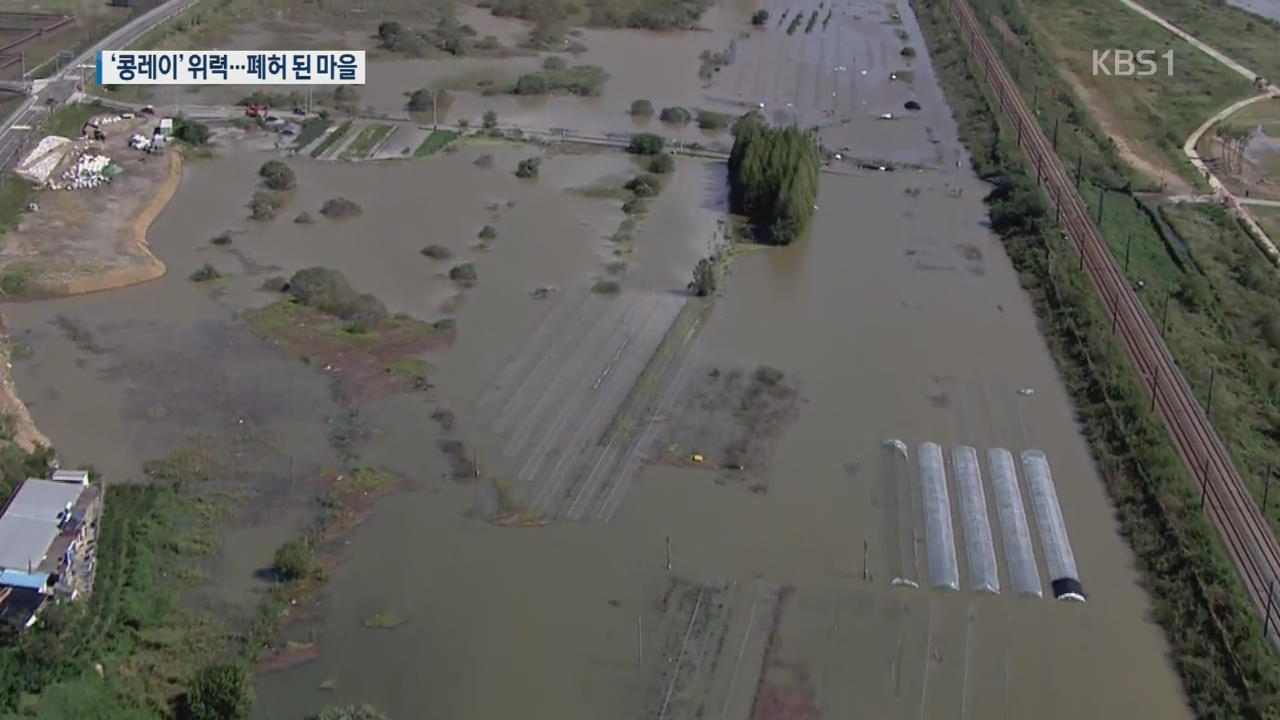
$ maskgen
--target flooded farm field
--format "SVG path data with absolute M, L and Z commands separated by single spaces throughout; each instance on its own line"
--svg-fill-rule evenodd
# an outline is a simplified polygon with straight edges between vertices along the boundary
M 453 113 L 497 109 L 504 123 L 629 133 L 631 99 L 737 111 L 763 102 L 773 119 L 820 126 L 824 145 L 849 155 L 926 166 L 914 171 L 823 174 L 812 231 L 794 246 L 738 254 L 719 296 L 699 300 L 685 292 L 692 266 L 725 236 L 725 165 L 683 157 L 643 217 L 627 220 L 617 189 L 641 168 L 626 154 L 472 140 L 426 159 L 344 163 L 289 158 L 299 183 L 273 221 L 247 219 L 259 165 L 276 154 L 226 145 L 215 159 L 188 164 L 180 192 L 152 227 L 150 245 L 170 274 L 149 284 L 77 298 L 5 306 L 22 353 L 14 377 L 37 422 L 67 458 L 124 478 L 189 435 L 243 427 L 271 445 L 278 493 L 350 454 L 409 480 L 351 535 L 311 617 L 286 631 L 319 649 L 305 662 L 259 676 L 256 719 L 292 720 L 330 704 L 373 702 L 392 717 L 505 718 L 972 718 L 1191 717 L 1099 478 L 1017 276 L 985 222 L 984 185 L 954 164 L 963 155 L 926 57 L 901 51 L 922 41 L 906 6 L 870 1 L 769 6 L 768 30 L 750 30 L 748 7 L 716 7 L 703 18 L 708 32 L 663 35 L 585 30 L 582 62 L 598 62 L 614 76 L 601 99 L 521 99 L 460 93 Z M 269 342 L 244 319 L 280 297 L 263 283 L 311 267 L 333 268 L 396 314 L 456 322 L 456 338 L 424 351 L 426 387 L 365 398 L 336 392 L 345 370 Z M 297 510 L 243 518 L 214 570 L 231 589 L 245 589 L 298 516 Z M 380 59 L 362 99 L 390 110 L 428 72 L 447 74 L 453 61 Z M 736 58 L 707 81 L 698 78 L 698 54 L 736 39 Z M 478 32 L 514 38 L 522 23 L 476 16 Z M 352 199 L 363 211 L 337 220 L 318 212 L 329 198 Z M 543 161 L 537 180 L 515 178 L 516 164 L 536 155 Z M 222 277 L 204 284 L 186 276 L 207 261 Z M 540 63 L 540 57 L 474 60 L 478 63 Z M 814 29 L 785 32 L 794 12 Z M 338 448 L 333 435 L 349 430 L 360 441 Z

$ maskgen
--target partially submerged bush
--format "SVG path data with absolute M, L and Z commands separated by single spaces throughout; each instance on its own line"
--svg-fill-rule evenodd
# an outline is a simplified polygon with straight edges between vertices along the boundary
M 706 130 L 722 130 L 729 127 L 733 120 L 731 116 L 726 114 L 707 110 L 697 110 L 697 120 L 699 128 Z
M 462 263 L 451 268 L 448 274 L 449 278 L 454 281 L 466 285 L 474 284 L 478 279 L 478 274 L 475 267 L 472 263 Z
M 479 232 L 477 236 L 481 239 L 486 241 L 495 239 L 498 235 L 495 227 L 486 224 Z
M 634 215 L 644 212 L 647 208 L 647 204 L 644 198 L 634 197 L 623 203 L 622 210 L 626 215 Z
M 327 268 L 314 267 L 300 270 L 293 275 L 288 284 L 288 291 L 298 302 L 330 315 L 349 321 L 375 322 L 387 316 L 386 307 L 373 295 L 358 293 L 339 271 Z
M 433 244 L 425 247 L 420 251 L 422 255 L 435 260 L 442 260 L 451 258 L 453 254 L 451 250 L 445 246 Z
M 652 197 L 658 194 L 661 188 L 661 180 L 655 175 L 649 173 L 645 173 L 637 176 L 625 184 L 625 188 L 630 191 L 637 197 L 641 198 Z
M 675 124 L 687 124 L 694 118 L 691 112 L 683 107 L 673 106 L 664 108 L 659 115 L 659 119 L 663 122 Z
M 656 155 L 662 152 L 665 145 L 665 139 L 661 136 L 650 133 L 638 133 L 631 138 L 627 148 L 628 152 L 639 155 Z
M 233 239 L 231 233 L 227 231 L 222 232 L 210 239 L 210 243 L 217 246 L 223 246 L 231 244 Z
M 647 166 L 650 173 L 665 174 L 670 172 L 674 169 L 675 163 L 674 157 L 667 153 L 661 153 L 652 158 Z
M 276 192 L 267 190 L 260 190 L 255 192 L 249 203 L 250 217 L 255 220 L 266 221 L 274 218 L 278 210 L 282 208 L 286 202 L 285 197 Z
M 206 261 L 203 265 L 191 274 L 189 279 L 195 282 L 202 282 L 214 280 L 219 278 L 223 275 L 210 263 Z
M 519 162 L 515 175 L 521 178 L 538 178 L 540 167 L 542 162 L 541 158 L 535 157 L 522 160 Z
M 294 223 L 303 224 L 310 224 L 315 222 L 314 217 L 309 212 L 303 211 L 294 218 Z
M 320 210 L 320 213 L 330 218 L 341 218 L 358 216 L 363 212 L 363 208 L 357 203 L 349 199 L 341 197 L 337 197 L 325 201 Z
M 272 568 L 281 579 L 287 581 L 294 581 L 309 578 L 317 572 L 317 566 L 313 549 L 305 540 L 291 540 L 281 545 L 274 553 Z
M 598 280 L 592 286 L 591 291 L 595 293 L 613 295 L 621 293 L 620 283 L 614 280 Z
M 642 117 L 646 117 L 651 116 L 654 112 L 654 108 L 651 101 L 646 99 L 638 99 L 633 101 L 630 107 L 629 114 L 633 116 Z
M 269 160 L 260 167 L 259 174 L 267 188 L 274 190 L 281 191 L 293 189 L 296 185 L 296 176 L 291 167 L 279 160 Z
M 553 55 L 545 58 L 542 64 L 543 69 L 548 70 L 564 70 L 567 66 L 567 62 L 561 57 Z

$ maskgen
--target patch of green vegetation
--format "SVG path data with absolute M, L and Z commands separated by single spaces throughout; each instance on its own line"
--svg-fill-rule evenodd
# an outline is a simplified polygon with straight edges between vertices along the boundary
M 314 148 L 309 155 L 314 158 L 320 158 L 332 147 L 342 139 L 350 130 L 352 126 L 352 121 L 347 120 L 337 127 Z
M 646 99 L 637 99 L 631 103 L 629 110 L 629 114 L 636 117 L 650 117 L 654 112 L 654 108 L 652 102 Z
M 601 67 L 592 65 L 581 65 L 557 70 L 542 70 L 520 76 L 512 90 L 517 95 L 536 95 L 564 93 L 583 96 L 596 96 L 600 94 L 609 75 Z
M 395 130 L 395 126 L 386 124 L 370 124 L 361 130 L 355 139 L 341 152 L 340 160 L 353 160 L 362 159 L 368 156 L 370 152 L 384 140 Z
M 734 211 L 749 217 L 766 242 L 785 245 L 792 242 L 803 233 L 813 212 L 817 193 L 819 157 L 817 145 L 813 138 L 794 127 L 774 128 L 758 122 L 745 122 L 737 125 L 734 143 L 728 164 L 730 183 L 730 204 Z
M 430 389 L 429 379 L 431 371 L 431 365 L 424 360 L 414 357 L 404 357 L 396 360 L 390 364 L 389 369 L 409 382 L 414 388 L 423 390 Z
M 1064 378 L 1116 509 L 1124 534 L 1136 554 L 1158 621 L 1165 629 L 1192 708 L 1201 717 L 1268 717 L 1280 683 L 1280 667 L 1261 631 L 1261 623 L 1199 504 L 1199 491 L 1150 408 L 1131 364 L 1111 335 L 1111 321 L 1099 305 L 1070 245 L 1055 227 L 1044 198 L 1028 201 L 1035 190 L 1034 171 L 1016 146 L 1016 129 L 997 122 L 997 106 L 987 87 L 976 84 L 982 75 L 962 42 L 945 4 L 913 2 L 935 66 L 976 164 L 1006 178 L 1006 187 L 989 197 L 993 219 L 1003 216 L 1002 233 L 1006 248 L 1040 316 L 1042 328 Z M 1177 275 L 1167 270 L 1148 279 L 1143 300 L 1163 299 L 1159 291 L 1148 293 L 1151 281 L 1170 282 Z M 1201 296 L 1193 280 L 1181 294 L 1194 298 Z
M 30 289 L 30 284 L 40 273 L 39 266 L 33 263 L 21 261 L 12 263 L 0 271 L 0 293 L 8 297 L 19 297 Z
M 205 282 L 215 280 L 223 276 L 211 263 L 207 262 L 191 274 L 189 279 L 195 282 Z
M 1144 0 L 1141 4 L 1177 26 L 1189 30 L 1198 38 L 1271 81 L 1280 80 L 1280 23 L 1228 3 L 1215 0 Z
M 91 717 L 111 720 L 169 718 L 179 698 L 190 689 L 199 691 L 198 672 L 222 655 L 238 652 L 235 636 L 211 617 L 184 609 L 178 599 L 199 574 L 197 567 L 210 544 L 211 524 L 221 516 L 226 501 L 181 481 L 194 479 L 190 466 L 176 456 L 161 464 L 151 464 L 153 482 L 145 485 L 114 484 L 106 495 L 98 542 L 94 591 L 87 601 L 46 607 L 35 627 L 0 644 L 0 710 L 14 712 L 21 702 L 32 717 Z
M 16 175 L 8 175 L 0 185 L 0 238 L 17 227 L 20 215 L 27 209 L 36 188 L 28 181 Z
M 722 130 L 728 128 L 732 123 L 734 118 L 728 114 L 707 110 L 698 109 L 697 112 L 697 121 L 699 128 L 707 130 Z
M 659 118 L 663 123 L 678 124 L 687 124 L 693 119 L 693 115 L 688 109 L 678 106 L 672 106 L 670 107 L 664 107 L 659 114 Z
M 415 158 L 421 158 L 434 154 L 442 149 L 459 137 L 459 133 L 451 130 L 435 130 L 426 137 L 423 141 L 415 150 L 413 154 Z
M 523 179 L 536 179 L 539 175 L 542 159 L 538 157 L 524 159 L 520 161 L 515 172 L 516 176 Z
M 253 195 L 248 204 L 251 219 L 262 221 L 268 221 L 274 218 L 277 212 L 287 204 L 287 197 L 283 193 L 267 190 L 258 190 Z
M 627 151 L 633 154 L 647 156 L 656 156 L 663 152 L 665 145 L 665 139 L 661 136 L 650 133 L 638 133 L 631 138 L 627 148 Z
M 61 107 L 54 111 L 45 122 L 43 129 L 46 133 L 77 139 L 81 137 L 81 130 L 85 123 L 92 117 L 106 112 L 102 106 L 89 103 L 72 103 Z
M 292 148 L 299 151 L 309 145 L 322 135 L 334 123 L 330 118 L 313 117 L 306 120 L 292 143 Z
M 1028 101 L 1037 108 L 1041 125 L 1051 137 L 1057 124 L 1058 152 L 1071 167 L 1082 157 L 1085 175 L 1110 188 L 1140 187 L 1156 190 L 1160 179 L 1137 174 L 1120 159 L 1112 135 L 1120 136 L 1137 155 L 1165 166 L 1192 183 L 1204 183 L 1181 152 L 1182 143 L 1205 120 L 1227 105 L 1254 92 L 1249 81 L 1153 22 L 1118 3 L 1101 0 L 1049 0 L 1037 3 L 1018 3 L 995 0 L 979 0 L 974 3 L 977 16 L 991 18 L 985 29 Z M 1092 59 L 1096 48 L 1143 48 L 1155 50 L 1160 59 L 1156 74 L 1150 76 L 1119 77 L 1094 73 Z M 1062 78 L 1067 71 L 1089 96 L 1078 96 Z M 1174 71 L 1170 75 L 1163 53 L 1173 52 Z

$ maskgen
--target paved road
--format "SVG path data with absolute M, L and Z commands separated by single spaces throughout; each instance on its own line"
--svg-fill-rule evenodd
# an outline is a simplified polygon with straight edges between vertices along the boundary
M 91 47 L 51 78 L 33 83 L 33 93 L 24 100 L 21 106 L 0 124 L 0 171 L 5 170 L 23 148 L 31 132 L 44 120 L 51 110 L 63 104 L 76 93 L 82 64 L 94 62 L 98 50 L 121 49 L 138 40 L 159 25 L 194 6 L 200 0 L 171 0 L 132 20 Z

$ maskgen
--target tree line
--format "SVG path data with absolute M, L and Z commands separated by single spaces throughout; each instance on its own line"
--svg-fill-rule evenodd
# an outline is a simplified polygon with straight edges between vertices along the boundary
M 757 112 L 741 117 L 734 127 L 735 139 L 728 162 L 730 207 L 733 211 L 748 217 L 766 242 L 782 245 L 790 244 L 803 233 L 813 213 L 817 193 L 820 158 L 817 145 L 812 138 L 796 127 L 777 128 L 768 126 Z

